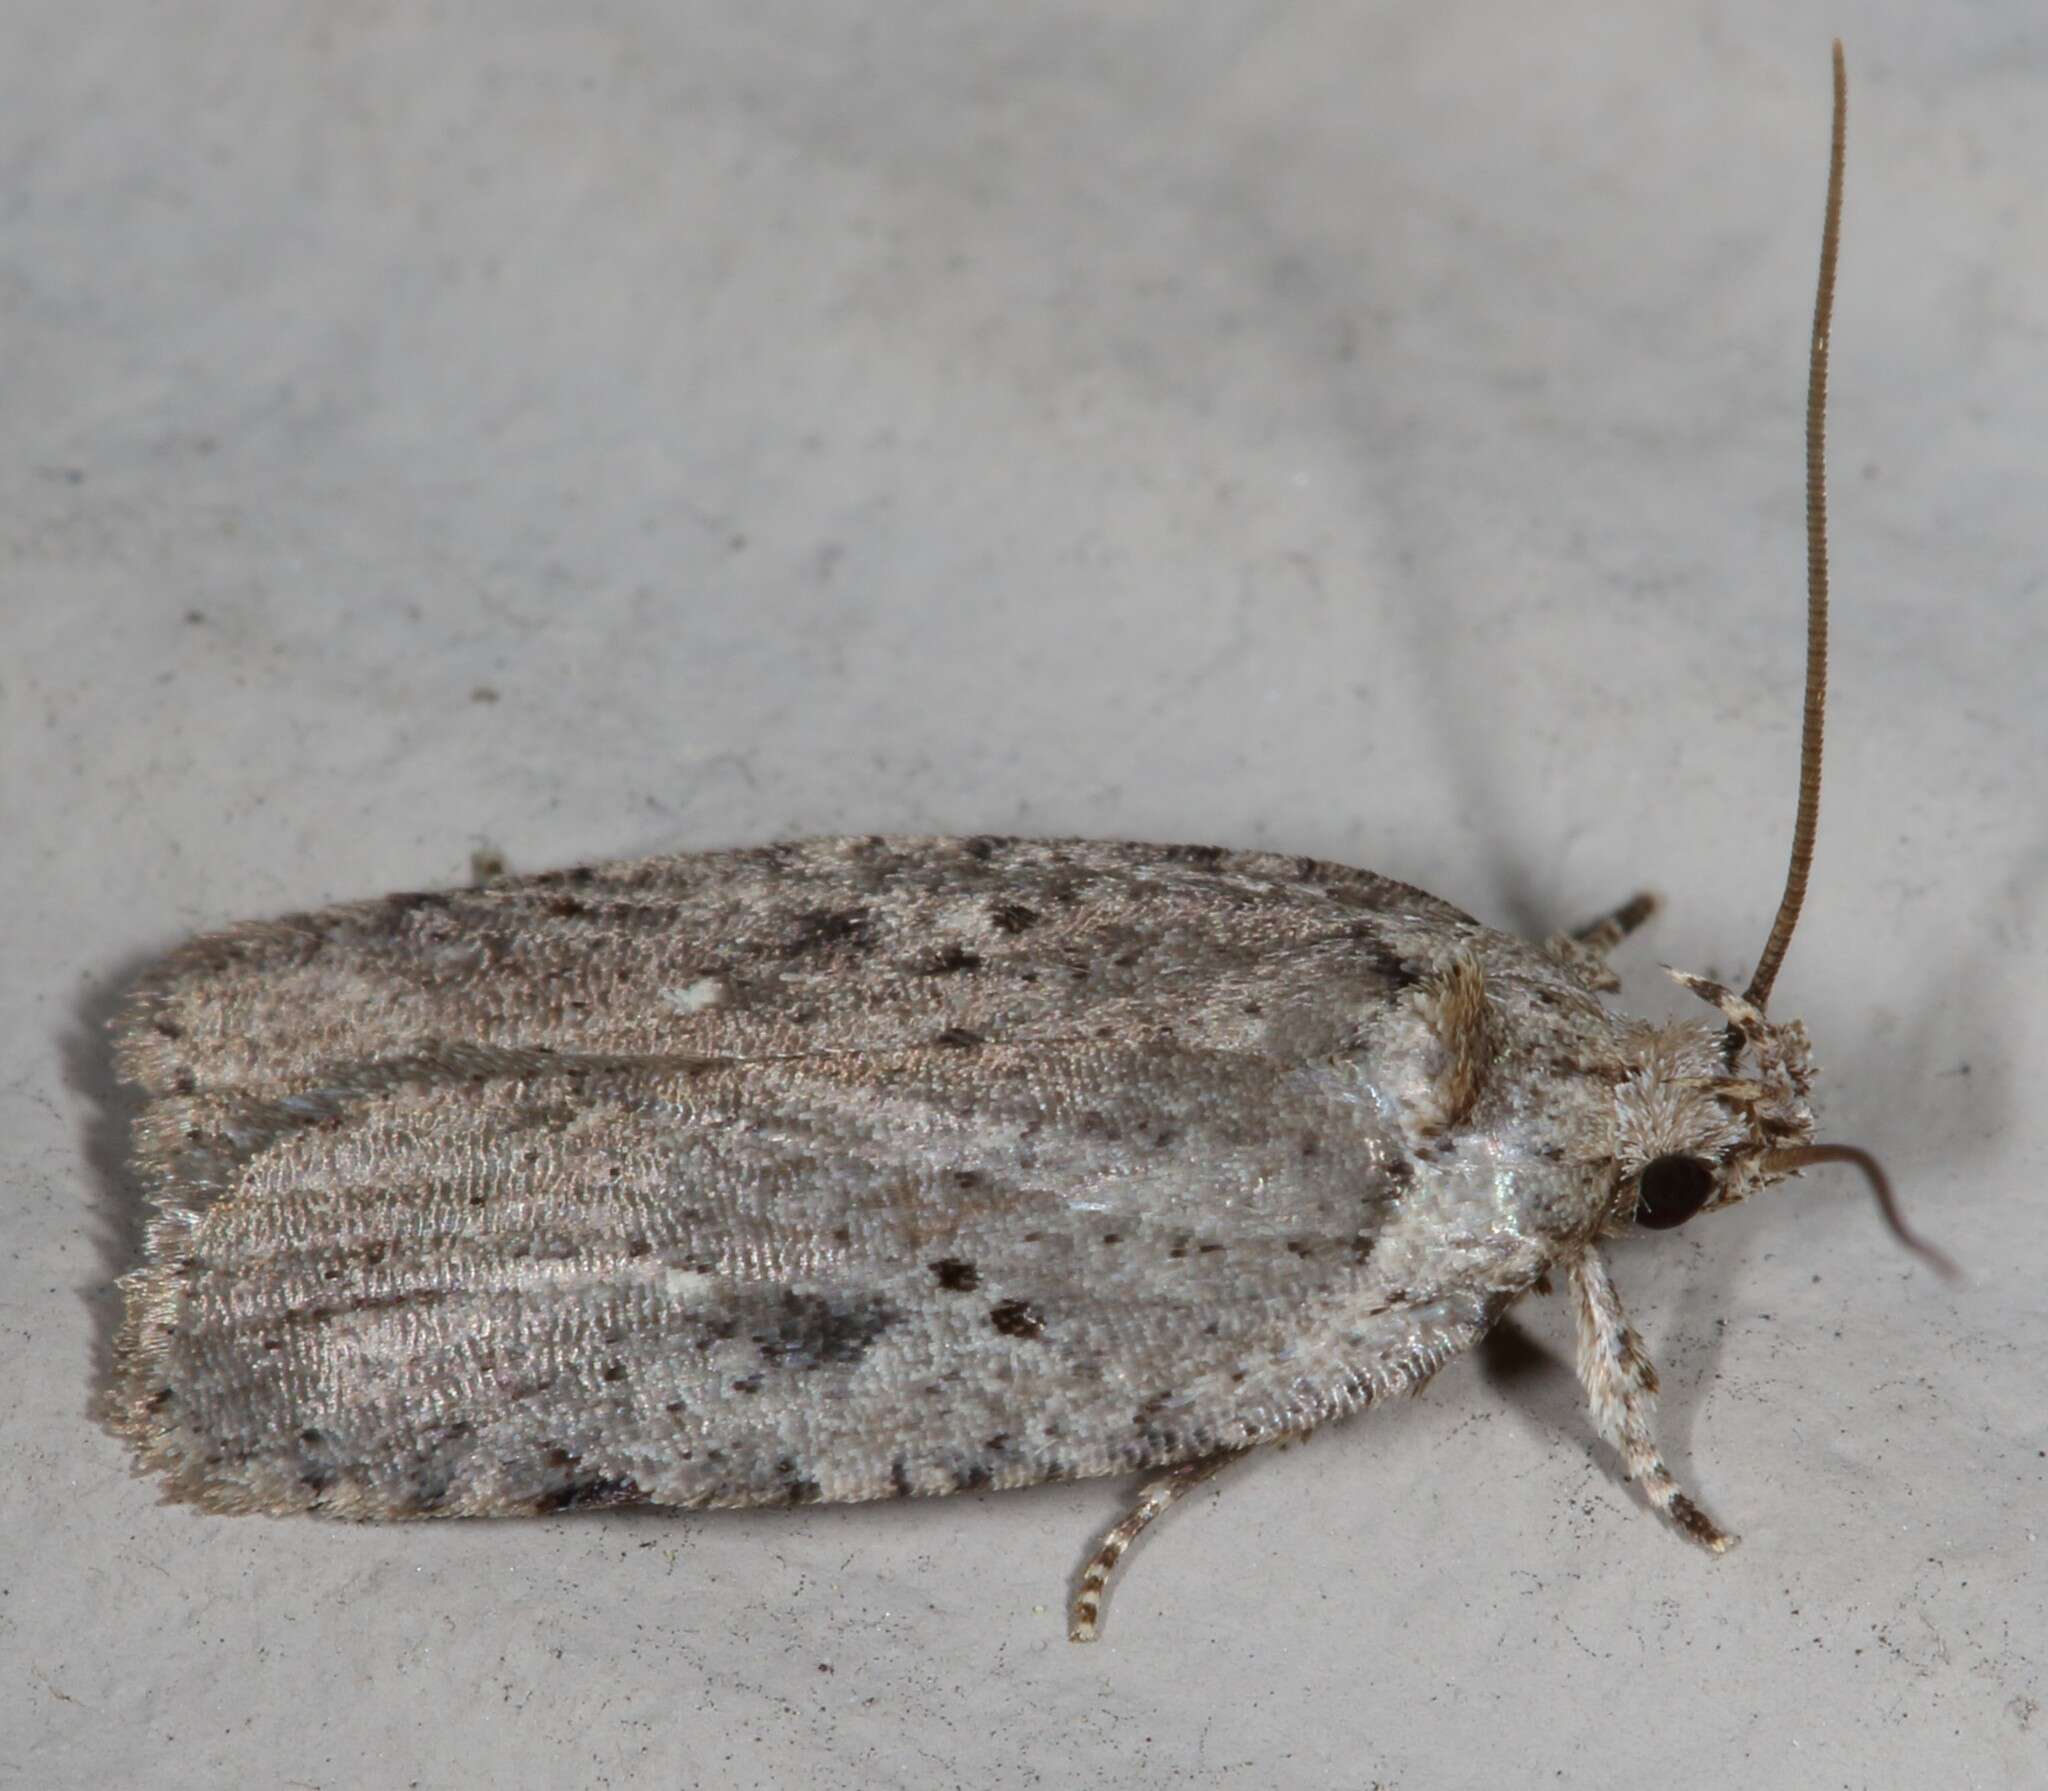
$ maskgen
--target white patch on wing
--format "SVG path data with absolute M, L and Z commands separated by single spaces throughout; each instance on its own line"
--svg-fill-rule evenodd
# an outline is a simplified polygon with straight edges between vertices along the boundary
M 684 1014 L 693 1014 L 721 1004 L 727 999 L 728 990 L 723 978 L 709 976 L 697 980 L 679 989 L 663 990 L 663 1001 L 673 1011 Z
M 668 1269 L 662 1276 L 662 1284 L 665 1292 L 680 1304 L 699 1303 L 708 1298 L 719 1283 L 719 1278 L 707 1272 L 695 1270 Z

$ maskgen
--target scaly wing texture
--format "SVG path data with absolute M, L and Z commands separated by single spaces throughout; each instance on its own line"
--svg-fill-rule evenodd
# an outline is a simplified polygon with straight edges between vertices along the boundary
M 1003 1486 L 1158 1465 L 1302 1431 L 1429 1374 L 1537 1275 L 1578 1197 L 1553 1167 L 1418 1143 L 1408 1116 L 1435 1050 L 1411 991 L 1448 950 L 1477 951 L 1554 1051 L 1600 1012 L 1556 967 L 1405 885 L 1297 858 L 1114 844 L 866 839 L 618 863 L 442 895 L 400 896 L 232 930 L 185 946 L 143 980 L 119 1026 L 120 1067 L 145 1090 L 136 1157 L 158 1210 L 117 1353 L 116 1418 L 177 1494 L 217 1509 L 314 1509 L 365 1517 L 506 1513 L 605 1503 L 752 1504 Z

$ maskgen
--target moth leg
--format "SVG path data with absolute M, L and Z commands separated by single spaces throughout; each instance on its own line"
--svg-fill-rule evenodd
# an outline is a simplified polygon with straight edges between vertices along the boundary
M 1658 909 L 1658 898 L 1647 892 L 1641 892 L 1612 912 L 1571 932 L 1553 935 L 1545 941 L 1544 949 L 1552 958 L 1572 971 L 1590 991 L 1611 994 L 1620 987 L 1619 979 L 1606 963 L 1608 954 Z
M 1223 1451 L 1179 1465 L 1145 1485 L 1133 1507 L 1108 1531 L 1084 1571 L 1071 1607 L 1069 1637 L 1072 1642 L 1089 1642 L 1097 1638 L 1103 1589 L 1124 1553 L 1155 1519 L 1230 1463 L 1250 1451 L 1241 1449 Z
M 1645 891 L 1638 893 L 1610 913 L 1575 930 L 1570 936 L 1572 943 L 1596 959 L 1603 959 L 1654 914 L 1659 906 L 1658 897 Z
M 1652 1506 L 1683 1535 L 1717 1554 L 1726 1550 L 1737 1538 L 1723 1531 L 1680 1490 L 1662 1458 L 1650 1427 L 1658 1385 L 1655 1371 L 1622 1310 L 1614 1284 L 1597 1249 L 1589 1247 L 1570 1269 L 1575 1296 L 1578 1339 L 1578 1369 L 1598 1432 L 1620 1452 L 1628 1476 L 1638 1483 Z

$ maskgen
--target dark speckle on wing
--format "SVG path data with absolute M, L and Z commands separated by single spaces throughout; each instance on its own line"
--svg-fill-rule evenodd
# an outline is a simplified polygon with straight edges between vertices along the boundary
M 992 1308 L 989 1315 L 991 1325 L 1003 1335 L 1023 1339 L 1033 1339 L 1042 1336 L 1045 1326 L 1043 1315 L 1029 1301 L 1014 1299 L 999 1304 Z
M 903 1316 L 893 1302 L 879 1296 L 836 1299 L 785 1290 L 773 1324 L 752 1336 L 763 1361 L 797 1369 L 858 1364 L 878 1338 Z

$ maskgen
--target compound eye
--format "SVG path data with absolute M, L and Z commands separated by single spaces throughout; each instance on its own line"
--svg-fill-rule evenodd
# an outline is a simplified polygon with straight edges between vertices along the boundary
M 1697 1214 L 1717 1190 L 1713 1166 L 1700 1157 L 1684 1154 L 1667 1154 L 1647 1163 L 1640 1175 L 1636 1223 L 1644 1228 L 1661 1230 L 1678 1227 Z

